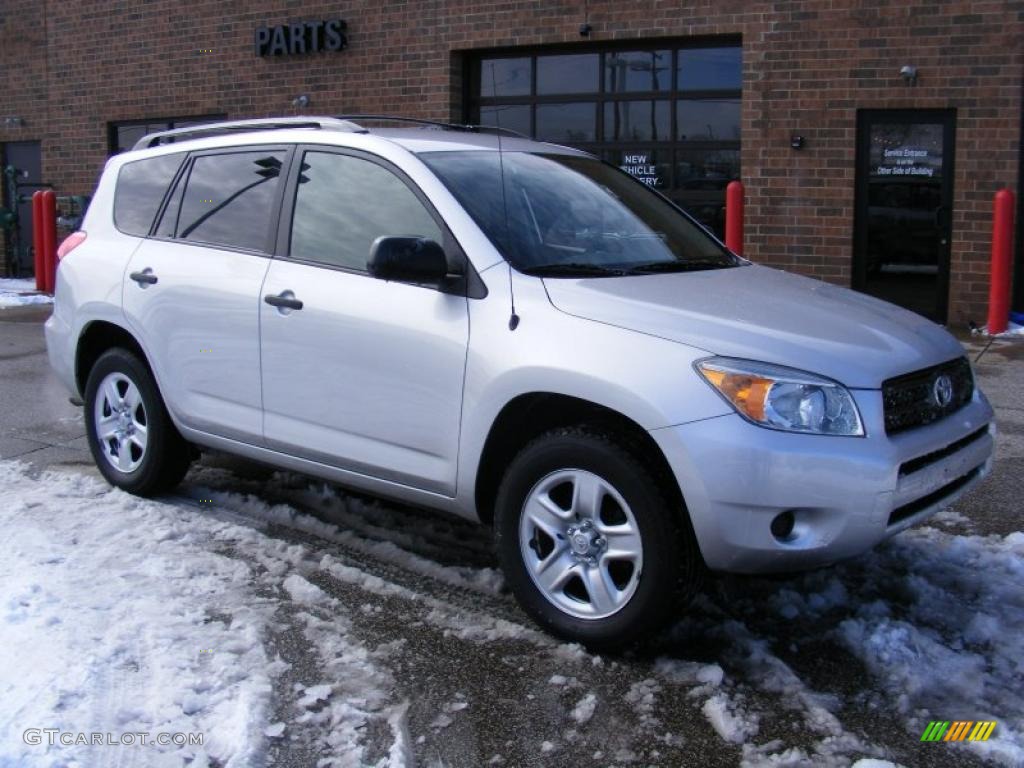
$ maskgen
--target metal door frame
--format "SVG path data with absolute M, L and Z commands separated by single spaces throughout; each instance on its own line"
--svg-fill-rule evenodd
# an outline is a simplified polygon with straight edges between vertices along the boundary
M 878 122 L 903 123 L 941 123 L 943 127 L 943 159 L 942 204 L 947 212 L 947 243 L 938 256 L 937 293 L 934 320 L 944 324 L 948 318 L 951 255 L 953 234 L 953 216 L 955 164 L 956 109 L 878 109 L 873 108 L 857 110 L 855 176 L 855 193 L 852 277 L 852 286 L 855 290 L 864 291 L 867 275 L 867 214 L 870 147 L 870 124 Z

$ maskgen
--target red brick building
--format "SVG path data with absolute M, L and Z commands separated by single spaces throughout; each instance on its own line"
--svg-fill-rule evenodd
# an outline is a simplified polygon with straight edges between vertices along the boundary
M 6 166 L 16 166 L 17 195 L 32 191 L 31 183 L 52 183 L 59 195 L 88 194 L 108 154 L 130 145 L 143 131 L 217 117 L 381 113 L 445 120 L 489 122 L 590 149 L 642 177 L 714 227 L 720 227 L 725 183 L 740 177 L 747 190 L 747 257 L 881 295 L 952 323 L 985 320 L 992 197 L 997 188 L 1020 186 L 1024 71 L 1024 3 L 1020 0 L 791 0 L 491 2 L 450 0 L 333 4 L 257 0 L 242 4 L 211 0 L 172 2 L 5 0 L 0 4 L 0 141 Z M 1 270 L 31 263 L 8 228 Z M 1017 237 L 1017 308 L 1024 309 L 1024 267 Z M 337 20 L 345 46 L 331 46 L 326 22 Z

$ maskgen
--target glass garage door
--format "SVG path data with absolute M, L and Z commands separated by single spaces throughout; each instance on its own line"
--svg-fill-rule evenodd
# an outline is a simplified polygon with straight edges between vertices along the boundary
M 653 46 L 565 52 L 513 51 L 482 55 L 469 61 L 467 121 L 503 127 L 543 140 L 570 145 L 598 154 L 669 196 L 718 233 L 723 231 L 725 185 L 740 174 L 740 150 L 741 46 L 732 43 L 701 46 L 660 44 Z

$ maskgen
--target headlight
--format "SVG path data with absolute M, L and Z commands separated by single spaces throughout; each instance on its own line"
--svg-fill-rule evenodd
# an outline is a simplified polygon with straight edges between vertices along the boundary
M 864 430 L 855 402 L 847 389 L 834 381 L 805 372 L 764 363 L 730 358 L 710 358 L 698 362 L 696 366 L 701 375 L 746 419 L 760 426 L 787 431 L 830 435 L 863 436 Z

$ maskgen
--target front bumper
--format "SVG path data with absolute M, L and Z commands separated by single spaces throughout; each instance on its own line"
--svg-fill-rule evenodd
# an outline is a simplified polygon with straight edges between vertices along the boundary
M 917 523 L 956 501 L 991 470 L 995 431 L 992 409 L 979 389 L 969 404 L 941 421 L 890 437 L 885 434 L 880 391 L 853 391 L 868 434 L 863 438 L 793 434 L 756 427 L 735 414 L 651 431 L 679 481 L 705 562 L 713 570 L 741 573 L 782 572 L 822 566 L 864 552 L 886 538 Z M 771 533 L 771 520 L 784 511 L 792 511 L 796 522 L 790 535 L 781 540 Z

